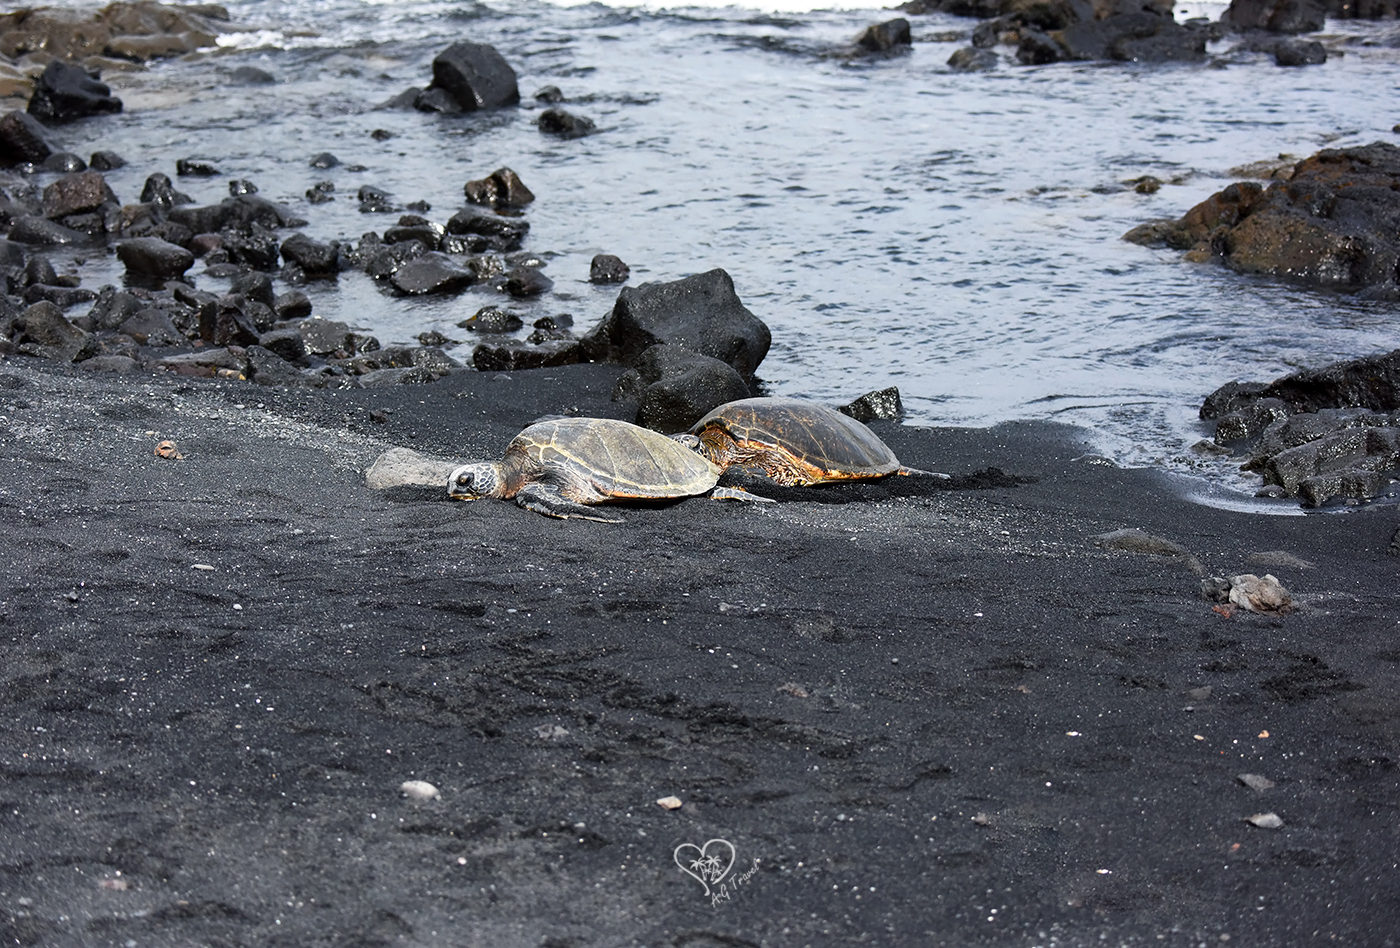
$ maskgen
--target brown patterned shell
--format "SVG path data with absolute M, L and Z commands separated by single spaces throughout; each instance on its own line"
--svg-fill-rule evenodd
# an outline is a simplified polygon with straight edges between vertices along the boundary
M 701 419 L 689 431 L 708 445 L 726 440 L 714 436 L 720 433 L 733 441 L 733 462 L 754 464 L 774 472 L 802 470 L 801 476 L 775 478 L 793 484 L 883 477 L 902 469 L 893 452 L 865 425 L 848 416 L 821 405 L 793 398 L 752 398 L 725 403 Z
M 517 435 L 506 449 L 506 456 L 523 453 L 542 468 L 553 468 L 563 476 L 585 479 L 600 493 L 614 498 L 663 499 L 699 495 L 715 487 L 720 471 L 712 462 L 664 435 L 623 421 L 592 418 L 563 418 L 533 424 Z

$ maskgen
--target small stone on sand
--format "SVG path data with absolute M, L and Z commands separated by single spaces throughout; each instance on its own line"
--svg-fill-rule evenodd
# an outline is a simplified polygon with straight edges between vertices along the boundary
M 399 785 L 399 791 L 402 796 L 415 800 L 424 801 L 440 798 L 440 792 L 433 784 L 420 780 L 409 780 Z

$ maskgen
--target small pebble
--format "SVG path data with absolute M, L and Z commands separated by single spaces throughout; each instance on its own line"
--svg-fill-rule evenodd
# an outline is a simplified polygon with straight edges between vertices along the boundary
M 1261 775 L 1246 773 L 1237 775 L 1237 781 L 1258 792 L 1262 792 L 1275 786 L 1275 782 Z
M 673 795 L 657 799 L 656 803 L 664 809 L 669 810 L 679 809 L 683 805 L 681 800 Z
M 533 728 L 534 735 L 543 740 L 558 741 L 568 736 L 570 732 L 562 726 L 555 724 L 545 724 Z
M 985 812 L 979 812 L 972 818 L 972 822 L 979 826 L 988 826 L 991 822 L 991 818 Z
M 1281 829 L 1284 825 L 1284 821 L 1274 812 L 1256 814 L 1245 818 L 1246 821 L 1257 827 L 1262 829 L 1275 830 Z
M 401 795 L 410 799 L 424 801 L 440 798 L 440 792 L 435 786 L 428 782 L 420 780 L 410 780 L 402 783 L 398 788 Z
M 212 571 L 215 569 L 214 565 L 198 563 L 192 565 L 192 569 L 203 571 Z

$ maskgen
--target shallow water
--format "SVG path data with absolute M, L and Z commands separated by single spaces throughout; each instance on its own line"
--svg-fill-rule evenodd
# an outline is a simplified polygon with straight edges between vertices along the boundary
M 189 155 L 215 159 L 225 177 L 176 183 L 203 203 L 224 197 L 228 178 L 247 178 L 309 220 L 305 232 L 323 240 L 385 229 L 397 215 L 360 215 L 353 194 L 362 183 L 388 189 L 399 203 L 426 199 L 440 221 L 462 205 L 462 183 L 509 164 L 535 192 L 527 250 L 548 255 L 554 295 L 514 307 L 528 318 L 568 311 L 584 329 L 608 311 L 618 291 L 586 283 L 590 257 L 614 252 L 632 266 L 633 284 L 724 267 L 747 305 L 771 326 L 775 344 L 759 372 L 771 393 L 843 401 L 871 389 L 899 385 L 912 423 L 979 426 L 1016 418 L 1053 418 L 1092 427 L 1116 460 L 1195 471 L 1219 485 L 1250 490 L 1229 461 L 1199 461 L 1185 449 L 1204 434 L 1194 417 L 1202 397 L 1230 378 L 1269 379 L 1297 367 L 1396 348 L 1400 308 L 1246 277 L 1120 241 L 1121 234 L 1149 217 L 1174 217 L 1235 178 L 1228 169 L 1251 161 L 1393 138 L 1400 73 L 1395 23 L 1329 23 L 1339 55 L 1323 66 L 1288 70 L 1252 53 L 1200 65 L 1063 64 L 1026 69 L 1005 58 L 994 74 L 959 75 L 945 66 L 976 21 L 945 16 L 915 17 L 912 54 L 865 61 L 841 55 L 859 29 L 895 13 L 873 10 L 766 13 L 735 8 L 654 10 L 586 4 L 248 0 L 228 4 L 236 22 L 256 29 L 221 38 L 222 51 L 108 78 L 128 104 L 123 115 L 70 125 L 59 134 L 77 153 L 111 147 L 133 163 L 108 177 L 122 200 L 134 200 L 146 175 Z M 458 38 L 493 43 L 517 69 L 525 102 L 520 109 L 454 119 L 373 108 L 408 86 L 427 84 L 432 55 Z M 360 325 L 390 343 L 432 328 L 467 342 L 454 353 L 468 361 L 472 339 L 454 325 L 494 299 L 481 289 L 450 299 L 394 299 L 354 272 L 309 288 L 319 314 Z M 536 131 L 533 91 L 554 83 L 601 131 L 580 141 L 558 141 Z M 248 63 L 276 74 L 277 86 L 225 86 L 227 70 Z M 310 207 L 302 193 L 323 178 L 336 182 L 337 201 Z M 325 149 L 365 171 L 309 169 L 308 158 Z M 113 260 L 85 268 L 85 286 L 120 279 Z M 1139 195 L 1126 182 L 1148 173 L 1169 182 L 1154 195 Z M 396 136 L 383 143 L 368 135 L 379 127 Z

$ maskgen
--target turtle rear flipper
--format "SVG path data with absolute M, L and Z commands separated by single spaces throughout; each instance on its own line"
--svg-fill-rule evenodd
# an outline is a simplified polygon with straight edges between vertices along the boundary
M 721 500 L 733 500 L 754 503 L 777 503 L 774 499 L 753 494 L 741 488 L 725 487 L 716 486 L 706 494 L 710 499 Z
M 519 506 L 548 516 L 563 519 L 585 519 L 606 523 L 621 523 L 623 519 L 604 516 L 597 508 L 570 500 L 562 496 L 556 486 L 536 482 L 525 485 L 516 493 L 515 500 Z
M 945 473 L 933 472 L 914 468 L 904 467 L 900 467 L 895 473 L 905 476 L 928 477 L 941 480 L 951 480 L 951 476 Z

